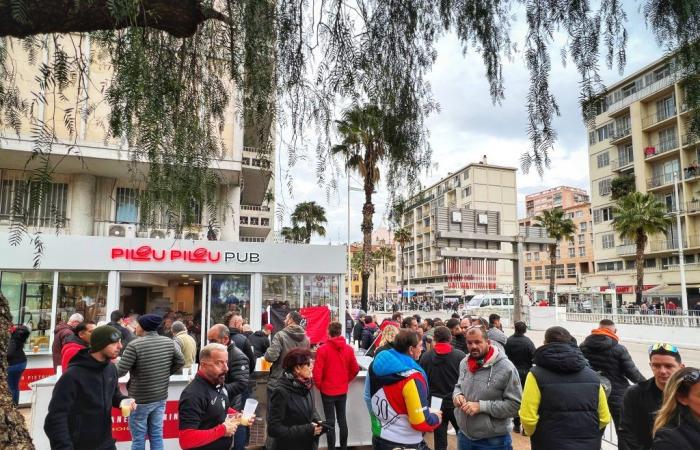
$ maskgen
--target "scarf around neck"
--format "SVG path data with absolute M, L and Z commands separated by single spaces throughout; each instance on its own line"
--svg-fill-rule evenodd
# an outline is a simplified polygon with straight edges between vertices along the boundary
M 592 330 L 591 334 L 596 335 L 602 335 L 610 337 L 612 339 L 617 342 L 619 339 L 617 335 L 613 332 L 610 330 L 606 328 L 598 328 L 593 330 Z
M 291 380 L 293 384 L 296 384 L 308 390 L 312 389 L 313 383 L 313 378 L 309 377 L 310 378 L 303 378 L 295 376 L 292 372 L 285 372 L 285 376 L 290 380 Z
M 468 364 L 468 368 L 471 373 L 475 373 L 479 369 L 484 366 L 485 363 L 489 361 L 497 355 L 497 350 L 495 346 L 491 346 L 486 354 L 483 358 L 476 359 L 469 355 L 467 362 Z

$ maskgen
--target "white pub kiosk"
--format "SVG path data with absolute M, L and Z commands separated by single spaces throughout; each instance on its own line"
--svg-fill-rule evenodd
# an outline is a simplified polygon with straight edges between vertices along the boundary
M 25 349 L 29 361 L 21 382 L 21 403 L 33 402 L 32 433 L 38 448 L 44 448 L 43 420 L 55 379 L 51 351 L 55 327 L 77 312 L 93 322 L 108 321 L 111 311 L 132 312 L 140 314 L 156 311 L 181 312 L 200 329 L 200 339 L 204 344 L 206 330 L 230 309 L 239 309 L 255 331 L 260 329 L 264 321 L 269 320 L 267 306 L 281 302 L 294 309 L 310 306 L 328 306 L 331 318 L 345 324 L 345 296 L 346 248 L 342 246 L 256 243 L 82 236 L 41 235 L 42 255 L 36 255 L 35 246 L 26 239 L 20 246 L 10 246 L 7 234 L 0 234 L 0 290 L 8 299 L 14 322 L 30 325 L 32 332 Z M 188 381 L 187 377 L 172 376 L 169 397 L 175 403 L 165 412 L 177 414 L 177 398 Z M 38 269 L 34 268 L 35 256 L 40 258 Z M 179 449 L 176 438 L 169 445 Z M 356 390 L 364 380 L 358 380 Z M 123 443 L 119 447 L 129 448 Z

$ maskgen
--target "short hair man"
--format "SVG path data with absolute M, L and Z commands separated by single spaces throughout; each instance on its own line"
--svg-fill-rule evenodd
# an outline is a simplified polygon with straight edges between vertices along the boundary
M 453 390 L 459 376 L 459 366 L 462 360 L 466 357 L 465 353 L 452 347 L 451 343 L 452 339 L 451 331 L 445 327 L 441 326 L 435 328 L 433 337 L 435 343 L 432 349 L 425 352 L 421 357 L 419 363 L 426 373 L 429 383 L 430 396 L 443 399 L 441 407 L 442 419 L 440 426 L 434 432 L 435 450 L 447 450 L 447 429 L 450 422 L 456 431 L 458 427 L 454 414 L 454 408 L 451 401 Z
M 450 330 L 452 337 L 451 343 L 456 350 L 462 351 L 466 356 L 467 348 L 466 341 L 466 337 L 460 325 L 460 320 L 457 318 L 451 318 L 446 322 L 445 326 Z
M 527 375 L 532 368 L 535 351 L 535 346 L 531 339 L 525 336 L 527 328 L 525 322 L 517 321 L 514 325 L 515 333 L 506 340 L 505 351 L 509 359 L 515 366 L 518 372 L 522 387 L 524 387 Z M 516 432 L 520 432 L 520 419 L 517 415 L 514 419 L 514 427 Z
M 536 351 L 534 359 L 535 365 L 527 376 L 519 413 L 523 428 L 531 436 L 532 448 L 539 450 L 577 449 L 578 450 L 597 450 L 601 448 L 602 431 L 611 420 L 605 393 L 598 375 L 590 368 L 579 348 L 572 344 L 572 337 L 566 329 L 557 326 L 546 329 L 544 345 Z
M 60 323 L 55 326 L 54 333 L 54 340 L 52 346 L 52 355 L 54 370 L 61 364 L 63 346 L 68 338 L 73 335 L 73 328 L 77 326 L 80 323 L 84 321 L 83 315 L 76 313 L 71 315 L 66 323 Z
M 412 331 L 417 331 L 418 325 L 417 319 L 412 316 L 408 316 L 402 320 L 401 328 L 408 329 Z
M 652 448 L 653 437 L 652 430 L 657 411 L 660 409 L 663 397 L 663 391 L 671 375 L 684 367 L 679 350 L 676 346 L 666 343 L 655 343 L 649 347 L 648 353 L 653 377 L 629 388 L 624 395 L 621 416 L 621 422 L 619 439 L 623 441 L 630 450 L 647 450 Z
M 178 346 L 183 355 L 185 368 L 190 368 L 194 362 L 197 350 L 197 343 L 193 337 L 189 335 L 187 328 L 182 321 L 179 320 L 172 323 L 172 327 L 173 339 Z
M 510 433 L 512 426 L 512 419 L 517 413 L 521 400 L 522 390 L 516 368 L 498 348 L 490 344 L 485 327 L 473 326 L 466 329 L 466 336 L 469 356 L 460 362 L 459 377 L 453 393 L 453 402 L 456 407 L 455 414 L 459 427 L 458 440 L 460 450 L 475 448 L 486 449 L 510 449 L 512 445 Z
M 119 310 L 114 310 L 110 315 L 110 321 L 108 324 L 116 329 L 121 332 L 122 338 L 122 354 L 124 349 L 131 341 L 135 339 L 135 336 L 131 330 L 127 326 L 129 318 L 124 316 Z
M 226 420 L 228 410 L 233 404 L 233 391 L 225 381 L 228 375 L 229 369 L 227 365 L 229 354 L 226 346 L 218 343 L 210 343 L 201 349 L 199 370 L 192 382 L 183 390 L 178 404 L 179 424 L 179 443 L 182 448 L 215 449 L 230 449 L 233 443 L 233 437 L 237 429 L 236 422 Z
M 229 312 L 224 317 L 224 325 L 228 326 L 230 334 L 230 340 L 249 358 L 249 371 L 251 375 L 255 368 L 256 360 L 254 353 L 252 349 L 252 345 L 245 334 L 243 334 L 242 329 L 244 322 L 244 320 L 241 314 L 237 312 Z
M 507 341 L 507 337 L 502 330 L 501 319 L 499 315 L 494 313 L 489 316 L 488 323 L 488 329 L 487 333 L 490 340 L 493 344 L 498 346 L 501 351 L 505 352 L 505 345 Z
M 249 378 L 248 359 L 235 345 L 230 339 L 230 335 L 229 328 L 222 324 L 215 324 L 207 331 L 207 338 L 209 343 L 217 343 L 223 345 L 226 349 L 228 353 L 227 365 L 228 369 L 224 381 L 227 385 L 227 389 L 231 397 L 232 406 L 237 409 L 241 409 L 243 405 L 240 397 L 235 398 L 247 390 Z
M 122 394 L 119 388 L 117 370 L 111 360 L 117 357 L 121 348 L 121 334 L 115 329 L 109 326 L 103 326 L 93 329 L 91 337 L 91 347 L 82 349 L 73 357 L 67 369 L 58 380 L 53 391 L 43 429 L 49 439 L 51 448 L 71 448 L 77 450 L 85 450 L 115 448 L 115 442 L 112 435 L 111 411 L 113 407 L 119 408 L 124 400 L 133 410 L 135 403 Z
M 270 346 L 264 356 L 265 360 L 272 363 L 268 383 L 268 390 L 274 389 L 282 376 L 284 372 L 282 365 L 284 358 L 289 351 L 294 348 L 310 348 L 309 340 L 301 326 L 302 317 L 300 313 L 296 311 L 291 311 L 286 317 L 284 322 L 285 328 L 276 333 L 271 342 Z
M 61 366 L 63 371 L 67 370 L 70 360 L 82 349 L 90 346 L 90 338 L 93 331 L 96 327 L 95 323 L 91 321 L 86 321 L 77 324 L 73 330 L 73 335 L 66 339 L 61 352 Z
M 265 324 L 261 330 L 255 332 L 248 336 L 248 338 L 253 348 L 256 359 L 262 357 L 270 346 L 270 336 L 274 327 L 270 324 Z
M 634 363 L 627 349 L 618 342 L 617 330 L 613 321 L 608 319 L 602 319 L 599 324 L 599 328 L 593 330 L 586 338 L 580 347 L 584 355 L 589 362 L 592 369 L 598 372 L 609 380 L 612 388 L 608 398 L 608 403 L 617 434 L 620 435 L 621 412 L 623 396 L 629 385 L 628 379 L 635 383 L 639 383 L 646 380 Z M 619 450 L 627 450 L 624 442 L 619 441 Z

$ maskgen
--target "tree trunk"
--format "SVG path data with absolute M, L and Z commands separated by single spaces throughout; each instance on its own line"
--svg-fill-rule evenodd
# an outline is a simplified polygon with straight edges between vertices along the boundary
M 7 299 L 0 293 L 0 448 L 4 449 L 23 450 L 34 450 L 34 445 L 25 424 L 24 418 L 14 404 L 9 389 L 7 374 L 8 367 L 7 360 L 8 345 L 10 336 L 9 330 L 12 325 L 12 320 Z
M 368 291 L 368 282 L 371 269 L 370 264 L 371 262 L 370 257 L 372 250 L 372 245 L 371 241 L 373 226 L 372 220 L 374 212 L 374 206 L 372 203 L 372 195 L 374 188 L 374 184 L 371 178 L 372 171 L 369 171 L 365 178 L 364 182 L 365 202 L 363 206 L 363 218 L 361 228 L 363 235 L 363 251 L 364 253 L 362 271 L 362 282 L 363 280 L 361 303 L 363 311 L 367 311 Z
M 400 254 L 401 273 L 400 278 L 401 276 L 400 283 L 401 289 L 401 293 L 398 299 L 399 304 L 403 299 L 404 291 L 405 288 L 404 283 L 404 245 L 400 243 L 400 248 L 401 256 Z
M 37 34 L 87 32 L 122 29 L 131 26 L 147 27 L 167 32 L 176 37 L 191 37 L 205 20 L 213 19 L 230 22 L 224 14 L 204 6 L 204 2 L 189 0 L 143 0 L 122 3 L 137 3 L 138 12 L 132 20 L 126 17 L 115 19 L 110 10 L 111 1 L 105 0 L 76 1 L 72 0 L 22 0 L 26 13 L 24 19 L 15 20 L 12 13 L 14 0 L 0 0 L 0 36 L 24 37 Z
M 550 272 L 549 295 L 549 306 L 555 306 L 555 288 L 556 266 L 556 251 L 558 245 L 554 244 L 550 246 L 549 250 L 550 254 Z
M 646 241 L 647 238 L 643 231 L 637 230 L 636 247 L 636 254 L 635 258 L 636 272 L 636 285 L 635 300 L 637 305 L 641 305 L 644 282 L 644 253 Z
M 374 280 L 374 284 L 373 289 L 374 287 L 374 292 L 373 292 L 375 304 L 376 304 L 377 298 L 377 275 L 376 270 L 377 266 L 375 264 L 374 266 L 374 275 L 373 273 Z

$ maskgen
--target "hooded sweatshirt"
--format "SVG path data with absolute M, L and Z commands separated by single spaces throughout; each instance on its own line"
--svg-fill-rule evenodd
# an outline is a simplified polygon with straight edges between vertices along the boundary
M 505 352 L 505 346 L 507 342 L 507 336 L 500 329 L 496 328 L 491 328 L 487 331 L 487 335 L 492 344 L 495 344 L 502 353 Z
M 262 357 L 266 352 L 270 345 L 270 340 L 269 336 L 262 331 L 256 331 L 248 336 L 248 339 L 251 344 L 253 348 L 256 359 Z
M 61 367 L 64 372 L 68 369 L 69 363 L 72 359 L 80 350 L 89 346 L 89 344 L 74 334 L 66 339 L 61 351 Z
M 295 348 L 309 348 L 310 344 L 303 328 L 298 325 L 291 325 L 276 333 L 272 339 L 271 344 L 264 356 L 265 360 L 272 363 L 270 370 L 268 388 L 274 388 L 282 376 L 284 371 L 282 365 L 284 358 L 289 351 Z
M 426 373 L 429 383 L 430 396 L 438 397 L 444 400 L 443 405 L 448 406 L 451 402 L 452 395 L 454 388 L 459 376 L 459 366 L 461 361 L 466 358 L 466 354 L 459 350 L 455 349 L 448 343 L 435 343 L 434 348 L 423 354 L 420 359 L 420 364 Z
M 460 408 L 454 408 L 455 416 L 461 432 L 470 439 L 474 440 L 502 436 L 510 433 L 512 426 L 512 418 L 517 414 L 520 404 L 522 392 L 520 380 L 516 369 L 503 352 L 499 351 L 495 346 L 492 353 L 474 372 L 468 369 L 468 358 L 462 359 L 459 369 L 459 377 L 453 393 L 453 399 L 458 395 L 463 395 L 467 401 L 479 402 L 480 412 L 473 416 L 467 416 Z
M 52 346 L 52 352 L 53 364 L 54 368 L 58 367 L 61 363 L 61 356 L 62 348 L 64 344 L 66 339 L 74 334 L 72 328 L 66 323 L 57 324 L 54 330 L 54 340 Z
M 415 445 L 422 442 L 424 432 L 431 432 L 439 426 L 440 421 L 437 415 L 429 412 L 428 386 L 425 372 L 410 356 L 397 352 L 394 348 L 379 353 L 369 367 L 365 388 L 365 398 L 370 414 L 373 435 L 394 443 Z
M 116 366 L 109 361 L 101 362 L 91 356 L 88 349 L 82 349 L 72 359 L 67 370 L 58 380 L 53 391 L 44 425 L 44 429 L 53 450 L 100 450 L 113 448 L 111 408 L 117 407 L 125 397 L 119 389 Z
M 355 377 L 359 371 L 359 367 L 353 349 L 345 341 L 344 337 L 339 336 L 331 338 L 323 345 L 317 351 L 313 369 L 313 375 L 314 383 L 321 393 L 328 396 L 335 396 L 347 394 L 349 384 Z

